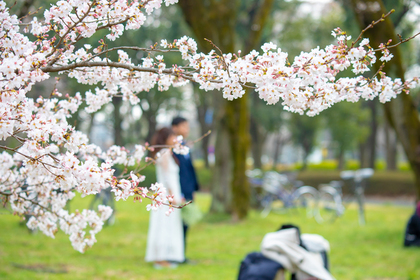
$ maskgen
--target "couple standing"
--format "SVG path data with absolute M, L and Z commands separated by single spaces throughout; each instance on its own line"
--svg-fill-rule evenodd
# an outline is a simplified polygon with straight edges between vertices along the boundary
M 186 238 L 188 227 L 182 220 L 181 215 L 181 211 L 176 209 L 168 216 L 164 213 L 168 211 L 168 206 L 164 206 L 156 211 L 151 211 L 150 215 L 147 246 L 145 261 L 154 263 L 155 268 L 168 267 L 175 267 L 177 263 L 184 263 L 188 261 L 185 257 Z M 156 170 L 157 182 L 161 183 L 166 189 L 168 195 L 173 195 L 175 204 L 180 205 L 193 199 L 193 194 L 199 187 L 193 165 L 189 154 L 185 155 L 172 153 L 171 149 L 156 149 L 155 153 L 159 151 L 161 155 L 156 162 Z M 163 145 L 172 146 L 177 136 L 181 134 L 185 140 L 189 133 L 189 123 L 185 118 L 177 117 L 172 120 L 172 128 L 161 128 L 155 135 L 152 141 L 152 145 Z

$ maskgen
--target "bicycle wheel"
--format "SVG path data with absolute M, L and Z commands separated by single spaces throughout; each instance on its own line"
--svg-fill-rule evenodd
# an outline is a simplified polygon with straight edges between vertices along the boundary
M 364 206 L 364 189 L 361 187 L 357 187 L 355 191 L 356 198 L 358 206 L 358 213 L 359 225 L 363 226 L 366 224 L 366 220 Z
M 269 213 L 271 211 L 273 200 L 273 195 L 269 194 L 267 194 L 262 198 L 261 203 L 262 210 L 261 213 L 261 217 L 265 218 Z
M 297 207 L 298 211 L 303 210 L 305 214 L 308 218 L 313 218 L 315 215 L 317 207 L 318 199 L 318 192 L 315 188 L 308 186 L 302 186 L 297 189 L 294 194 L 295 199 L 294 202 L 294 206 Z
M 334 222 L 338 217 L 342 215 L 344 209 L 342 205 L 340 196 L 334 188 L 330 187 L 323 187 L 320 191 L 320 196 L 318 205 L 318 209 L 316 217 L 317 222 L 321 223 L 326 222 Z

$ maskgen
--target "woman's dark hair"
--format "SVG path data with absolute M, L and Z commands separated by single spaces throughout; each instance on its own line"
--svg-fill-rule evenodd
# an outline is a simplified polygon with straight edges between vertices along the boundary
M 152 138 L 151 143 L 152 146 L 157 145 L 157 146 L 166 145 L 167 139 L 172 135 L 174 135 L 174 133 L 171 128 L 165 127 L 157 131 Z M 162 148 L 163 147 L 156 147 L 152 153 L 151 154 L 152 157 L 154 157 L 158 151 L 159 152 Z

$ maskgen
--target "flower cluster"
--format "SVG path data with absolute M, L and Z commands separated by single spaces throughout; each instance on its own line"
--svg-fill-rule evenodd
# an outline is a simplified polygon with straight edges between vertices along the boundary
M 179 135 L 174 141 L 175 141 L 172 149 L 174 153 L 183 155 L 187 155 L 189 152 L 189 147 L 184 144 L 183 141 L 183 136 Z
M 74 248 L 82 252 L 96 241 L 95 236 L 112 213 L 110 207 L 100 206 L 98 211 L 86 210 L 70 213 L 63 208 L 78 192 L 83 196 L 95 194 L 110 187 L 117 200 L 134 196 L 137 201 L 146 198 L 152 200 L 146 209 L 153 210 L 163 205 L 169 205 L 168 215 L 174 210 L 173 197 L 167 195 L 162 185 L 154 183 L 150 188 L 138 187 L 145 178 L 136 171 L 129 174 L 115 174 L 115 165 L 126 167 L 141 164 L 147 150 L 153 147 L 137 145 L 130 151 L 124 147 L 112 146 L 106 152 L 90 142 L 88 137 L 68 123 L 68 119 L 85 104 L 85 111 L 93 114 L 118 94 L 133 105 L 139 102 L 138 93 L 156 87 L 161 91 L 193 81 L 206 90 L 221 90 L 224 97 L 230 100 L 242 97 L 247 86 L 253 86 L 259 96 L 269 104 L 281 103 L 284 108 L 293 112 L 315 115 L 336 103 L 345 100 L 352 102 L 379 97 L 381 102 L 387 102 L 400 93 L 418 85 L 418 79 L 404 82 L 400 79 L 393 80 L 380 72 L 372 78 L 362 76 L 376 60 L 374 50 L 364 38 L 357 46 L 349 43 L 350 37 L 338 28 L 332 32 L 337 42 L 324 48 L 317 47 L 290 60 L 285 52 L 271 42 L 261 46 L 262 52 L 254 50 L 247 54 L 222 54 L 219 50 L 206 54 L 197 52 L 197 42 L 185 36 L 172 42 L 162 40 L 160 46 L 164 50 L 178 51 L 185 61 L 184 66 L 167 66 L 163 55 L 154 55 L 154 51 L 160 51 L 157 44 L 146 50 L 151 54 L 136 65 L 122 47 L 108 49 L 105 40 L 117 40 L 126 30 L 140 28 L 152 12 L 162 6 L 163 0 L 60 0 L 44 12 L 42 21 L 34 16 L 22 31 L 17 15 L 10 15 L 5 3 L 0 0 L 0 114 L 0 140 L 14 138 L 18 147 L 0 146 L 4 150 L 0 155 L 0 199 L 8 200 L 15 214 L 32 216 L 26 225 L 33 229 L 37 228 L 52 238 L 59 228 L 68 234 Z M 50 72 L 76 79 L 77 83 L 97 85 L 96 90 L 83 93 L 64 94 L 54 89 L 49 98 L 30 98 L 26 95 L 34 85 L 49 78 Z M 80 43 L 84 40 L 100 30 L 107 30 L 106 39 L 101 39 L 96 46 Z M 172 147 L 175 153 L 188 154 L 188 149 L 179 137 Z M 338 73 L 350 67 L 357 76 L 350 78 L 337 78 Z M 383 54 L 380 60 L 385 62 L 392 58 L 387 45 L 379 47 Z M 108 54 L 113 50 L 118 54 L 118 60 L 113 62 Z M 178 0 L 164 0 L 166 6 L 173 4 Z M 27 34 L 36 35 L 32 42 Z
M 148 189 L 154 193 L 150 195 L 147 195 L 147 191 L 144 189 L 142 190 L 141 195 L 150 199 L 151 203 L 146 206 L 146 208 L 149 212 L 150 210 L 155 211 L 159 209 L 164 205 L 168 205 L 168 209 L 165 213 L 168 217 L 174 210 L 174 203 L 175 203 L 173 195 L 168 195 L 166 194 L 166 190 L 163 185 L 159 183 L 157 183 L 150 185 L 152 186 Z

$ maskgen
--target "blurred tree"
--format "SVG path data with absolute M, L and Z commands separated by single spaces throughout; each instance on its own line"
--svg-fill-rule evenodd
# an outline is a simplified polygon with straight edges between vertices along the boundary
M 150 143 L 152 137 L 156 131 L 157 121 L 157 117 L 162 110 L 167 112 L 171 110 L 178 111 L 182 111 L 183 106 L 182 102 L 183 98 L 182 99 L 183 95 L 181 91 L 176 89 L 174 90 L 172 89 L 167 91 L 161 92 L 155 89 L 153 89 L 148 92 L 142 92 L 137 95 L 141 99 L 140 106 L 143 113 L 142 118 L 138 121 L 143 121 L 147 123 L 147 132 L 145 136 L 143 135 L 145 141 Z M 170 123 L 166 124 L 170 126 Z
M 366 167 L 375 168 L 375 163 L 377 155 L 377 138 L 378 130 L 382 123 L 384 127 L 386 140 L 386 149 L 387 169 L 396 169 L 396 149 L 397 143 L 395 139 L 395 132 L 389 129 L 387 123 L 381 121 L 382 115 L 382 107 L 378 107 L 380 102 L 376 99 L 371 101 L 362 101 L 363 105 L 371 109 L 371 117 L 370 132 L 369 136 L 364 143 L 361 143 L 359 148 L 361 167 Z M 405 37 L 413 32 L 414 23 L 410 21 L 404 20 L 404 17 L 411 8 L 409 7 L 417 1 L 407 0 L 386 0 L 382 2 L 385 6 L 386 11 L 393 9 L 397 10 L 390 17 L 396 28 L 398 27 L 398 33 Z M 356 21 L 353 7 L 350 0 L 336 0 L 340 2 L 344 8 L 345 15 L 344 20 L 344 29 L 356 36 L 360 33 L 360 26 Z M 401 57 L 406 64 L 414 61 L 414 55 L 416 52 L 413 48 L 412 42 L 399 46 L 404 49 Z
M 234 218 L 242 219 L 246 216 L 249 206 L 249 186 L 245 175 L 246 165 L 246 159 L 250 144 L 249 135 L 249 119 L 248 98 L 242 98 L 232 101 L 224 100 L 220 94 L 214 94 L 213 104 L 216 109 L 214 117 L 215 131 L 217 132 L 215 150 L 216 160 L 213 172 L 212 193 L 213 197 L 211 209 L 214 212 L 232 213 Z M 273 0 L 240 1 L 236 0 L 222 0 L 218 1 L 210 0 L 197 1 L 193 0 L 184 0 L 179 2 L 184 14 L 185 19 L 191 28 L 196 37 L 201 39 L 197 41 L 202 51 L 209 52 L 213 46 L 200 38 L 208 38 L 224 52 L 235 52 L 241 41 L 244 54 L 255 48 L 260 41 L 262 31 L 270 14 Z M 243 8 L 247 9 L 248 17 L 246 24 L 247 36 L 235 36 L 238 28 L 238 19 L 239 11 Z
M 141 101 L 139 104 L 142 112 L 141 118 L 135 121 L 131 124 L 133 128 L 140 128 L 143 133 L 139 133 L 137 142 L 141 139 L 146 142 L 150 141 L 156 130 L 157 122 L 157 116 L 163 112 L 172 111 L 179 112 L 184 108 L 183 103 L 183 89 L 173 88 L 167 91 L 159 91 L 156 87 L 147 92 L 141 92 L 137 95 Z M 181 37 L 189 31 L 187 26 L 183 21 L 180 9 L 176 6 L 172 6 L 165 9 L 159 9 L 148 22 L 145 27 L 133 32 L 128 31 L 124 33 L 121 39 L 132 45 L 152 45 L 162 39 L 173 40 Z M 150 55 L 145 52 L 136 52 L 127 50 L 127 52 L 133 59 L 133 63 L 140 63 L 142 59 Z M 168 65 L 178 64 L 182 63 L 178 55 L 169 56 L 165 55 L 165 63 Z M 133 134 L 133 130 L 126 130 L 129 134 Z M 119 109 L 117 114 L 114 119 L 118 119 Z M 131 109 L 126 113 L 131 115 Z M 130 138 L 130 135 L 126 135 L 126 138 Z M 136 141 L 135 138 L 130 141 Z
M 302 51 L 309 51 L 314 45 L 323 46 L 333 43 L 334 38 L 331 35 L 331 30 L 342 25 L 344 12 L 340 5 L 336 3 L 331 3 L 328 5 L 324 5 L 318 13 L 313 12 L 314 8 L 319 8 L 316 3 L 308 3 L 297 1 L 291 1 L 275 11 L 271 40 L 274 40 L 283 50 L 288 52 L 291 59 Z M 291 130 L 291 140 L 303 149 L 303 170 L 307 165 L 307 158 L 314 148 L 317 130 L 322 129 L 321 123 L 319 119 L 313 120 L 304 116 L 295 115 L 282 121 Z M 281 145 L 288 141 L 287 137 L 276 136 L 276 145 Z M 277 148 L 274 162 L 276 163 L 279 157 L 278 152 Z
M 198 84 L 193 84 L 194 92 L 194 99 L 196 106 L 197 114 L 197 118 L 200 125 L 200 131 L 201 135 L 205 135 L 209 130 L 213 130 L 214 125 L 213 118 L 214 110 L 213 103 L 213 99 L 212 95 L 204 91 L 200 90 Z M 202 153 L 206 168 L 210 168 L 209 161 L 209 149 L 210 137 L 204 137 L 200 142 Z
M 291 133 L 291 138 L 294 143 L 302 148 L 303 152 L 303 156 L 302 161 L 303 162 L 301 170 L 305 170 L 307 167 L 307 159 L 313 149 L 315 145 L 316 139 L 316 135 L 319 130 L 321 124 L 320 120 L 322 119 L 319 116 L 311 117 L 304 115 L 295 114 L 291 113 L 288 122 L 288 126 Z
M 274 133 L 278 132 L 283 123 L 282 116 L 283 110 L 281 106 L 275 105 L 270 107 L 270 110 L 267 110 L 267 105 L 264 101 L 260 99 L 256 93 L 250 94 L 251 101 L 250 112 L 251 116 L 250 121 L 250 131 L 252 142 L 251 149 L 254 162 L 254 168 L 262 169 L 262 164 L 261 159 L 263 154 L 264 144 L 266 140 L 269 133 Z
M 342 102 L 333 107 L 329 108 L 322 116 L 326 120 L 326 125 L 330 132 L 332 140 L 337 144 L 336 157 L 338 160 L 338 169 L 342 170 L 345 166 L 345 152 L 354 149 L 358 143 L 365 141 L 369 134 L 369 126 L 370 112 L 368 108 L 363 108 L 361 102 L 353 103 Z
M 283 110 L 281 106 L 271 106 L 270 110 L 267 110 L 265 102 L 259 98 L 257 94 L 253 91 L 249 96 L 250 100 L 249 104 L 250 108 L 250 124 L 251 146 L 252 157 L 254 162 L 254 168 L 262 169 L 262 163 L 261 161 L 266 140 L 270 133 L 277 133 L 283 124 L 282 115 Z M 238 22 L 239 22 L 237 30 L 238 36 L 246 38 L 249 31 L 249 29 L 256 28 L 256 26 L 250 26 L 251 21 L 248 19 L 256 12 L 255 8 L 259 5 L 258 1 L 251 1 L 243 1 L 239 10 Z M 260 44 L 270 41 L 275 40 L 275 27 L 278 23 L 278 17 L 271 16 L 266 19 L 266 23 L 262 31 L 259 45 Z M 283 1 L 274 1 L 272 5 L 272 13 L 275 14 L 279 11 L 283 11 L 288 15 L 293 14 L 301 3 L 294 1 L 289 2 Z M 279 141 L 274 142 L 278 146 L 276 150 L 277 159 L 279 157 L 280 145 Z M 282 22 L 286 22 L 288 20 L 284 17 L 280 17 Z M 245 45 L 249 45 L 249 40 L 245 41 Z M 283 139 L 280 137 L 275 138 L 278 140 Z
M 174 88 L 162 92 L 155 88 L 147 92 L 140 92 L 137 96 L 141 99 L 140 106 L 142 113 L 140 119 L 135 120 L 131 117 L 132 113 L 131 104 L 127 110 L 120 110 L 124 103 L 121 97 L 114 97 L 112 103 L 113 107 L 113 111 L 112 115 L 106 115 L 107 119 L 113 126 L 114 144 L 123 146 L 129 144 L 141 142 L 150 142 L 152 136 L 156 130 L 157 121 L 156 119 L 159 114 L 165 111 L 181 111 L 183 107 L 183 94 L 182 89 Z M 149 18 L 148 23 L 141 29 L 134 31 L 129 30 L 122 35 L 120 39 L 130 45 L 149 46 L 163 39 L 173 40 L 186 34 L 189 29 L 182 19 L 182 15 L 178 6 L 172 6 L 165 9 L 160 9 L 152 15 L 155 18 Z M 69 81 L 65 81 L 65 85 L 71 90 L 84 92 L 90 89 L 92 90 L 97 86 L 81 85 L 70 79 Z M 149 53 L 126 50 L 135 63 L 140 63 L 142 59 L 148 56 Z M 171 56 L 165 56 L 165 64 L 170 65 L 182 63 L 178 55 Z M 102 36 L 100 32 L 87 40 L 89 42 L 97 42 Z M 36 1 L 41 1 L 43 6 L 48 5 L 53 0 L 33 0 Z M 84 121 L 86 117 L 78 115 L 74 118 L 80 122 Z M 118 42 L 114 42 L 110 41 L 108 47 L 111 48 L 117 46 Z M 124 130 L 122 126 L 125 123 L 128 123 Z M 93 115 L 90 120 L 93 124 Z
M 391 125 L 395 130 L 399 139 L 401 142 L 410 165 L 415 177 L 415 182 L 417 194 L 417 199 L 420 199 L 420 121 L 418 111 L 415 103 L 411 95 L 405 94 L 401 94 L 390 102 L 384 104 L 385 113 Z M 353 10 L 358 23 L 361 29 L 367 26 L 373 21 L 378 19 L 387 12 L 384 2 L 380 0 L 346 0 L 345 4 Z M 369 38 L 373 47 L 377 46 L 381 43 L 386 42 L 391 39 L 395 43 L 399 41 L 392 18 L 386 18 L 382 23 L 377 25 L 374 29 L 367 30 L 364 35 Z M 391 76 L 398 77 L 404 80 L 405 69 L 403 65 L 403 60 L 399 46 L 390 50 L 394 57 L 391 61 L 386 64 L 383 70 L 387 75 Z M 397 11 L 396 15 L 405 14 L 404 10 Z M 380 61 L 375 66 L 378 70 L 380 66 Z

